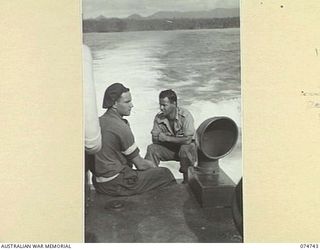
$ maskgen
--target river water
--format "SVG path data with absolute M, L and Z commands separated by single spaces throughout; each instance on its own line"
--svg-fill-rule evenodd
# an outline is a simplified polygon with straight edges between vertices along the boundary
M 84 43 L 91 48 L 93 56 L 94 74 L 97 96 L 97 103 L 99 116 L 106 112 L 102 108 L 102 101 L 105 89 L 114 82 L 120 82 L 129 87 L 132 95 L 134 107 L 128 119 L 134 134 L 136 142 L 140 149 L 142 157 L 145 153 L 147 145 L 151 143 L 151 132 L 154 115 L 159 112 L 158 97 L 160 91 L 171 88 L 176 91 L 178 98 L 178 105 L 185 107 L 193 114 L 197 128 L 205 119 L 216 116 L 228 116 L 236 122 L 239 128 L 240 136 L 236 147 L 228 156 L 220 160 L 220 167 L 236 182 L 242 177 L 241 117 L 241 94 L 240 71 L 240 29 L 229 29 L 156 31 L 123 32 L 115 33 L 84 33 Z M 182 178 L 178 170 L 178 164 L 174 162 L 163 162 L 162 166 L 169 167 L 177 178 Z

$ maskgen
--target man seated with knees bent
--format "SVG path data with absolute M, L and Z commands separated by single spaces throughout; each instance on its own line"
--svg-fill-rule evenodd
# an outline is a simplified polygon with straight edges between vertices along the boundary
M 184 183 L 186 183 L 188 178 L 188 166 L 195 166 L 197 161 L 197 157 L 196 134 L 194 126 L 194 119 L 189 111 L 181 107 L 177 107 L 177 98 L 176 93 L 170 89 L 169 90 L 165 90 L 160 93 L 159 97 L 160 109 L 162 111 L 155 116 L 153 128 L 151 132 L 153 144 L 148 146 L 145 158 L 152 161 L 155 165 L 159 165 L 160 161 L 168 161 L 173 160 L 180 161 L 180 167 L 179 171 L 183 174 Z
M 108 109 L 100 118 L 100 123 L 102 138 L 102 149 L 96 154 L 93 181 L 94 186 L 97 192 L 107 194 L 113 196 L 127 196 L 142 193 L 159 187 L 163 187 L 176 182 L 174 177 L 169 169 L 165 168 L 156 168 L 152 161 L 146 160 L 140 156 L 138 148 L 135 143 L 134 137 L 127 120 L 123 119 L 123 116 L 129 116 L 133 106 L 131 96 L 129 89 L 124 86 L 120 83 L 114 83 L 106 89 L 103 102 L 103 108 Z M 136 169 L 131 168 L 134 164 Z

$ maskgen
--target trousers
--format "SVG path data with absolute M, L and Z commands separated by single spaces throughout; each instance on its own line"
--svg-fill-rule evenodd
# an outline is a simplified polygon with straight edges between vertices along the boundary
M 180 167 L 179 172 L 183 173 L 187 173 L 188 167 L 196 165 L 197 159 L 197 148 L 195 143 L 186 144 L 184 145 L 180 145 L 169 143 L 163 143 L 161 144 L 152 144 L 148 146 L 146 154 L 145 159 L 153 161 L 154 164 L 158 166 L 161 161 L 167 161 L 174 160 L 180 162 Z
M 169 169 L 163 167 L 157 168 L 152 168 L 142 171 L 137 170 L 133 169 L 129 166 L 125 166 L 116 178 L 110 181 L 106 182 L 96 182 L 94 175 L 92 179 L 95 188 L 98 193 L 106 194 L 112 196 L 129 196 L 146 192 L 150 190 L 167 186 L 176 183 L 176 181 L 173 175 Z

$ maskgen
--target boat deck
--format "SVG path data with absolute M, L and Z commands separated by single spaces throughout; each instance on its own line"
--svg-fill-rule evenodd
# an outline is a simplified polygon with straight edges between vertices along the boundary
M 242 242 L 242 238 L 237 231 L 232 218 L 232 213 L 230 208 L 201 208 L 190 189 L 188 185 L 182 184 L 178 179 L 179 184 L 174 185 L 161 189 L 154 190 L 143 194 L 129 197 L 111 197 L 106 195 L 98 194 L 92 189 L 89 194 L 90 200 L 87 205 L 85 222 L 86 234 L 86 242 L 119 243 L 177 243 L 228 242 Z

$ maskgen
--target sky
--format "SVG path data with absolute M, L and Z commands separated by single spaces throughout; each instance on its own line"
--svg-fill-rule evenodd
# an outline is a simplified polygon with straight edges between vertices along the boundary
M 209 10 L 217 8 L 239 8 L 239 0 L 82 0 L 82 4 L 83 18 L 85 19 L 90 18 L 94 18 L 98 16 L 102 15 L 106 17 L 116 17 L 123 18 L 133 14 L 139 14 L 143 16 L 148 16 L 156 12 L 161 11 L 200 11 Z

